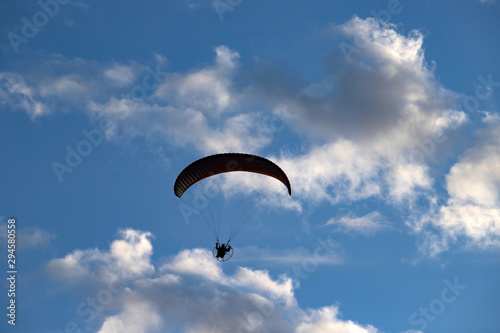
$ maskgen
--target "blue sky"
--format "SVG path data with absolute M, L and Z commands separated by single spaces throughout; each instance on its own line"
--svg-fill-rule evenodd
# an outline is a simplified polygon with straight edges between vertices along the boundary
M 197 0 L 97 2 L 98 1 L 4 1 L 0 6 L 0 154 L 0 252 L 7 272 L 7 220 L 14 217 L 17 222 L 17 259 L 16 328 L 2 314 L 1 332 L 254 332 L 339 333 L 498 332 L 500 321 L 500 120 L 499 109 L 500 73 L 500 4 L 494 0 L 440 1 L 297 1 Z M 243 152 L 261 155 L 277 163 L 287 174 L 292 186 L 291 198 L 282 184 L 267 177 L 236 173 L 199 182 L 180 199 L 173 194 L 174 180 L 186 165 L 206 155 L 225 152 Z M 248 216 L 252 218 L 232 241 L 234 258 L 221 264 L 211 254 L 215 239 L 206 223 L 218 216 L 222 242 L 231 228 Z M 195 207 L 197 213 L 186 218 L 181 205 Z M 3 279 L 1 301 L 6 307 L 8 284 Z

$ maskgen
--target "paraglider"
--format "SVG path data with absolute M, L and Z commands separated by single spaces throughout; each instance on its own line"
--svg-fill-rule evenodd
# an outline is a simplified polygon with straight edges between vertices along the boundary
M 177 197 L 181 198 L 188 189 L 200 180 L 220 174 L 239 171 L 246 172 L 255 173 L 272 177 L 280 181 L 287 188 L 289 196 L 291 193 L 291 185 L 285 172 L 277 165 L 268 159 L 255 155 L 239 153 L 225 153 L 208 156 L 200 159 L 187 166 L 178 176 L 175 182 L 174 188 L 174 192 Z M 219 261 L 225 261 L 231 258 L 233 254 L 233 249 L 229 244 L 231 238 L 225 243 L 220 244 L 217 235 L 217 242 L 212 252 L 215 258 Z M 236 231 L 238 232 L 242 226 Z

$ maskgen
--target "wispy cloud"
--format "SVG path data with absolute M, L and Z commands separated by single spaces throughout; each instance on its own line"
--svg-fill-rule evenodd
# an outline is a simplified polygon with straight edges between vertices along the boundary
M 34 227 L 24 227 L 16 231 L 16 248 L 20 251 L 38 249 L 46 247 L 50 245 L 51 241 L 57 237 L 56 234 L 40 228 Z M 7 220 L 0 216 L 0 223 L 2 223 L 0 229 L 0 244 L 5 244 L 7 241 L 7 228 L 2 222 Z
M 242 151 L 253 152 L 271 143 L 271 138 L 260 134 L 259 130 L 265 123 L 264 112 L 240 105 L 241 92 L 234 87 L 233 77 L 238 68 L 239 53 L 222 45 L 214 49 L 215 55 L 214 64 L 184 73 L 165 73 L 166 57 L 155 54 L 156 65 L 152 67 L 134 62 L 122 63 L 106 63 L 100 64 L 82 59 L 66 59 L 60 55 L 53 55 L 46 58 L 43 73 L 1 73 L 0 78 L 0 96 L 4 97 L 2 103 L 12 109 L 23 110 L 33 117 L 37 117 L 62 110 L 86 112 L 92 119 L 106 117 L 112 125 L 107 133 L 107 139 L 124 142 L 138 136 L 165 142 L 169 145 L 179 147 L 190 147 L 202 153 L 210 153 L 226 151 Z
M 302 247 L 294 249 L 283 249 L 261 248 L 251 246 L 238 249 L 238 255 L 231 259 L 235 262 L 251 262 L 255 261 L 264 262 L 268 265 L 285 266 L 296 264 L 301 264 L 306 260 L 314 258 L 314 253 Z M 343 263 L 343 259 L 339 248 L 339 251 L 333 252 L 331 254 L 323 256 L 318 256 L 315 262 L 319 265 L 338 265 Z
M 479 2 L 480 3 L 484 5 L 493 5 L 497 3 L 497 0 L 478 0 Z
M 119 86 L 125 86 L 131 84 L 135 79 L 137 73 L 134 73 L 134 69 L 130 66 L 120 64 L 116 64 L 111 67 L 105 70 L 103 76 Z
M 17 237 L 17 242 L 20 249 L 27 248 L 27 247 L 31 248 L 44 247 L 49 245 L 52 239 L 56 239 L 56 234 L 50 232 L 46 230 L 37 228 L 23 228 L 19 230 Z
M 388 225 L 382 215 L 377 211 L 375 211 L 360 217 L 345 216 L 338 218 L 332 218 L 328 220 L 325 224 L 325 226 L 329 226 L 329 225 L 337 227 L 338 231 L 345 232 L 355 232 L 363 234 L 368 236 L 372 235 L 381 230 L 388 227 Z
M 49 113 L 50 109 L 47 105 L 40 101 L 39 94 L 36 88 L 27 83 L 23 76 L 15 73 L 0 73 L 0 94 L 1 100 L 0 104 L 3 108 L 7 106 L 15 110 L 18 109 L 25 111 L 32 119 Z

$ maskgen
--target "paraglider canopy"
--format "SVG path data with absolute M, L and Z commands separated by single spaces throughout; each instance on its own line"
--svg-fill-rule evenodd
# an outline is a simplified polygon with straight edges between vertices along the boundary
M 289 195 L 291 195 L 291 185 L 286 175 L 281 168 L 269 160 L 259 156 L 249 154 L 235 153 L 225 153 L 223 154 L 218 154 L 205 157 L 194 162 L 185 168 L 179 175 L 176 180 L 174 187 L 174 192 L 177 197 L 181 198 L 185 191 L 191 186 L 202 179 L 215 175 L 223 173 L 239 171 L 251 172 L 265 175 L 273 177 L 281 181 L 287 187 Z

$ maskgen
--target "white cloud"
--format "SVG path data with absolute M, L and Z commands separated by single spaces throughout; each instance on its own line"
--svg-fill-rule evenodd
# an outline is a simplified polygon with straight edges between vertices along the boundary
M 106 134 L 106 138 L 127 143 L 131 137 L 141 136 L 177 147 L 193 147 L 198 151 L 205 153 L 228 151 L 242 151 L 253 152 L 270 143 L 271 138 L 259 132 L 263 121 L 263 112 L 242 111 L 238 104 L 240 94 L 233 86 L 233 76 L 238 66 L 239 54 L 223 45 L 215 48 L 214 64 L 184 73 L 164 73 L 162 67 L 168 62 L 165 57 L 155 54 L 157 65 L 154 69 L 134 62 L 124 63 L 101 64 L 79 58 L 67 59 L 60 55 L 54 55 L 45 60 L 45 66 L 42 73 L 26 74 L 33 83 L 28 85 L 23 76 L 13 73 L 0 73 L 0 96 L 4 105 L 23 110 L 34 117 L 49 113 L 46 103 L 50 103 L 53 110 L 75 110 L 88 113 L 92 119 L 105 117 L 112 121 L 112 126 Z
M 25 227 L 16 231 L 16 244 L 17 250 L 38 249 L 45 247 L 49 245 L 52 239 L 56 238 L 56 234 L 50 232 L 44 229 L 33 227 Z M 0 215 L 0 244 L 6 244 L 7 242 L 8 231 L 7 224 L 3 225 L 4 217 Z
M 289 75 L 275 70 L 263 71 L 249 87 L 238 88 L 233 78 L 238 74 L 239 54 L 223 44 L 215 49 L 215 57 L 212 64 L 185 72 L 163 73 L 156 86 L 140 99 L 133 99 L 131 93 L 124 94 L 123 87 L 137 79 L 135 67 L 145 67 L 132 63 L 97 64 L 81 59 L 68 60 L 55 55 L 49 64 L 54 68 L 75 69 L 75 73 L 47 76 L 45 89 L 39 80 L 30 86 L 18 74 L 2 73 L 0 91 L 5 103 L 24 109 L 31 115 L 47 114 L 49 108 L 43 103 L 74 94 L 87 98 L 80 106 L 94 118 L 108 118 L 113 124 L 106 134 L 107 139 L 127 142 L 130 138 L 141 137 L 170 146 L 192 149 L 203 154 L 232 151 L 259 152 L 273 142 L 273 136 L 260 135 L 260 130 L 268 125 L 265 117 L 281 109 L 288 119 L 286 134 L 301 139 L 304 132 L 308 140 L 298 153 L 272 151 L 269 155 L 287 174 L 293 186 L 293 197 L 289 199 L 282 189 L 270 191 L 264 203 L 301 211 L 304 203 L 316 204 L 325 201 L 336 204 L 376 197 L 391 204 L 415 203 L 419 196 L 434 201 L 434 179 L 429 175 L 432 167 L 426 159 L 439 154 L 447 138 L 446 132 L 468 121 L 464 113 L 453 109 L 455 94 L 441 86 L 425 58 L 422 34 L 414 30 L 407 37 L 397 32 L 395 26 L 369 18 L 364 20 L 355 17 L 344 24 L 333 27 L 350 42 L 348 61 L 337 54 L 319 79 L 296 88 Z M 455 194 L 454 185 L 470 163 L 465 163 L 454 168 L 448 178 L 449 193 L 464 202 L 451 202 L 439 213 L 452 221 L 464 220 L 469 214 L 481 221 L 474 226 L 451 222 L 441 223 L 447 230 L 474 235 L 475 239 L 486 238 L 485 230 L 496 232 L 495 216 L 497 207 L 490 204 L 495 200 L 496 186 L 479 180 L 472 184 L 469 196 L 481 201 L 481 211 L 487 215 L 478 215 L 478 202 L 463 204 L 466 200 Z M 262 190 L 262 182 L 255 182 L 253 177 L 245 177 L 234 181 L 231 177 L 223 187 L 225 192 L 245 188 L 250 192 Z M 166 63 L 164 56 L 154 55 L 159 66 Z M 267 109 L 257 112 L 252 107 L 268 104 Z M 102 80 L 84 74 L 86 68 Z M 493 123 L 496 117 L 487 114 L 486 120 Z
M 422 233 L 424 238 L 421 250 L 435 256 L 445 250 L 453 243 L 465 236 L 466 243 L 482 248 L 495 247 L 500 246 L 500 124 L 493 122 L 488 129 L 481 133 L 482 137 L 477 145 L 467 150 L 457 163 L 453 165 L 446 177 L 446 186 L 449 196 L 446 204 L 436 208 L 411 225 L 415 230 Z M 439 227 L 440 235 L 430 232 L 425 226 Z
M 111 246 L 110 256 L 113 260 L 116 270 L 124 276 L 133 275 L 133 276 L 146 274 L 154 272 L 154 268 L 150 262 L 153 248 L 150 242 L 151 233 L 147 232 L 138 232 L 131 229 L 121 230 L 120 232 L 122 239 L 114 241 Z
M 378 178 L 378 168 L 382 168 L 382 161 L 372 158 L 369 153 L 364 152 L 361 147 L 349 141 L 341 140 L 335 142 L 313 147 L 303 155 L 284 155 L 280 158 L 272 156 L 265 156 L 278 165 L 287 175 L 292 185 L 292 198 L 288 195 L 282 184 L 272 179 L 264 179 L 259 175 L 250 175 L 230 174 L 219 177 L 222 181 L 221 187 L 225 196 L 235 192 L 240 192 L 259 194 L 255 204 L 259 204 L 283 207 L 294 210 L 301 211 L 303 202 L 314 203 L 326 200 L 333 204 L 349 200 L 358 200 L 374 196 L 379 196 L 381 192 L 381 185 Z
M 63 258 L 51 260 L 47 266 L 47 271 L 54 276 L 59 276 L 64 279 L 69 284 L 76 284 L 82 281 L 93 279 L 94 280 L 100 280 L 95 276 L 100 272 L 94 273 L 90 266 L 93 264 L 104 262 L 104 261 L 99 250 L 95 249 L 93 250 L 84 250 L 86 251 L 77 250 L 72 253 L 67 255 Z
M 438 225 L 445 229 L 453 238 L 461 234 L 468 236 L 476 243 L 483 246 L 500 245 L 500 125 L 493 129 L 489 137 L 496 142 L 486 142 L 469 150 L 461 160 L 452 167 L 446 178 L 447 189 L 450 197 L 446 206 L 441 207 Z
M 77 250 L 67 255 L 63 258 L 55 259 L 51 260 L 47 266 L 48 272 L 55 276 L 60 276 L 69 284 L 77 284 L 83 281 L 94 282 L 96 281 L 107 280 L 127 279 L 139 276 L 146 276 L 154 273 L 154 267 L 149 260 L 152 253 L 152 246 L 149 239 L 152 235 L 148 232 L 143 232 L 129 229 L 119 231 L 119 235 L 123 238 L 114 241 L 109 252 L 102 252 L 97 249 Z M 106 269 L 97 270 L 96 267 L 105 267 Z
M 0 73 L 0 98 L 1 100 L 0 105 L 4 106 L 7 105 L 15 109 L 22 109 L 33 118 L 47 114 L 51 111 L 46 105 L 38 100 L 37 89 L 27 84 L 27 83 L 23 76 L 15 73 Z
M 337 54 L 332 55 L 334 60 L 318 80 L 309 84 L 305 89 L 298 89 L 291 83 L 295 79 L 276 69 L 264 68 L 257 77 L 262 94 L 275 105 L 280 105 L 294 120 L 295 128 L 317 139 L 318 143 L 313 143 L 309 150 L 299 155 L 284 154 L 277 162 L 289 176 L 294 188 L 294 196 L 309 202 L 325 200 L 336 203 L 342 200 L 358 200 L 370 197 L 386 197 L 393 203 L 401 203 L 407 200 L 414 201 L 419 193 L 425 193 L 432 190 L 433 179 L 429 176 L 425 158 L 438 153 L 441 145 L 446 139 L 445 131 L 460 125 L 466 121 L 465 113 L 451 109 L 457 95 L 440 86 L 432 70 L 425 61 L 422 35 L 415 30 L 407 36 L 399 34 L 393 25 L 385 24 L 370 18 L 363 20 L 356 17 L 334 29 L 348 37 L 350 43 L 340 44 L 341 48 L 347 45 L 355 52 L 347 55 L 347 60 Z
M 238 53 L 224 46 L 220 46 L 215 49 L 216 57 L 213 65 L 186 73 L 158 73 L 154 75 L 158 81 L 153 86 L 149 79 L 146 86 L 135 86 L 129 95 L 113 96 L 104 101 L 93 99 L 88 100 L 88 111 L 93 115 L 101 118 L 106 117 L 114 123 L 107 133 L 107 138 L 126 141 L 131 137 L 140 136 L 158 140 L 177 147 L 193 147 L 204 153 L 211 153 L 227 151 L 242 151 L 253 152 L 270 143 L 271 137 L 258 134 L 263 122 L 261 112 L 233 112 L 238 103 L 239 95 L 232 86 L 232 77 L 237 66 Z M 105 72 L 116 77 L 123 75 L 124 65 L 115 64 L 112 72 Z M 155 55 L 160 66 L 167 61 L 164 57 Z M 142 88 L 146 91 L 151 91 L 151 96 L 136 94 Z M 155 89 L 149 89 L 156 85 Z
M 322 253 L 327 250 L 328 255 L 320 255 L 313 253 L 302 247 L 294 249 L 283 249 L 259 248 L 255 246 L 251 246 L 238 249 L 238 255 L 230 259 L 234 262 L 250 262 L 258 260 L 260 262 L 265 262 L 267 266 L 274 265 L 278 266 L 302 264 L 313 257 L 317 265 L 337 265 L 342 263 L 343 261 L 340 251 L 337 251 L 340 245 L 335 243 L 331 244 L 326 243 L 325 248 L 321 248 Z
M 338 219 L 331 218 L 326 222 L 325 226 L 333 225 L 338 227 L 339 231 L 350 232 L 352 231 L 361 233 L 367 235 L 372 235 L 376 232 L 382 229 L 387 227 L 383 217 L 379 212 L 374 211 L 364 216 L 358 217 L 344 216 Z
M 182 251 L 167 263 L 161 267 L 161 271 L 171 271 L 177 274 L 182 274 L 195 275 L 214 282 L 218 282 L 222 284 L 232 284 L 238 286 L 250 288 L 256 291 L 263 292 L 271 296 L 276 299 L 283 300 L 287 305 L 291 305 L 294 301 L 291 280 L 284 277 L 279 282 L 271 279 L 267 271 L 254 271 L 243 267 L 239 267 L 234 277 L 229 278 L 224 276 L 220 263 L 214 260 L 211 252 L 201 249 L 195 249 Z
M 439 85 L 432 70 L 425 61 L 422 34 L 414 30 L 407 36 L 400 35 L 392 25 L 382 23 L 372 18 L 363 20 L 356 17 L 342 25 L 336 26 L 335 30 L 347 36 L 349 42 L 340 44 L 340 49 L 347 49 L 345 59 L 342 53 L 333 55 L 334 60 L 319 80 L 310 84 L 306 89 L 296 90 L 292 87 L 284 91 L 269 84 L 284 85 L 292 79 L 285 73 L 270 71 L 260 77 L 268 96 L 277 102 L 288 106 L 288 111 L 298 117 L 298 126 L 314 134 L 330 139 L 344 138 L 360 144 L 369 145 L 372 149 L 381 153 L 385 150 L 387 155 L 400 153 L 402 149 L 415 147 L 418 142 L 449 127 L 452 122 L 463 122 L 465 114 L 449 109 L 457 96 Z
M 427 142 L 451 127 L 457 126 L 467 120 L 464 113 L 452 110 L 449 106 L 454 94 L 441 87 L 425 61 L 423 49 L 423 37 L 418 31 L 406 36 L 398 34 L 393 26 L 370 19 L 362 20 L 356 17 L 348 22 L 335 28 L 350 39 L 366 41 L 365 45 L 356 49 L 350 62 L 340 59 L 316 81 L 301 90 L 288 89 L 290 78 L 276 71 L 267 71 L 247 88 L 236 88 L 233 78 L 237 74 L 239 53 L 223 45 L 216 48 L 214 64 L 182 73 L 162 74 L 157 87 L 138 100 L 104 81 L 98 82 L 101 91 L 107 91 L 110 99 L 94 91 L 86 97 L 85 109 L 94 116 L 109 118 L 113 124 L 107 134 L 107 138 L 126 142 L 131 137 L 141 136 L 177 147 L 193 148 L 205 154 L 227 151 L 257 152 L 272 142 L 273 136 L 261 135 L 266 126 L 265 117 L 273 110 L 285 110 L 290 126 L 301 132 L 305 131 L 313 138 L 321 138 L 319 143 L 313 140 L 308 150 L 299 155 L 284 154 L 276 161 L 287 173 L 294 186 L 294 199 L 285 201 L 280 195 L 273 196 L 269 203 L 299 210 L 303 202 L 359 200 L 375 196 L 382 197 L 388 187 L 389 199 L 398 203 L 414 199 L 419 191 L 429 191 L 433 183 L 424 160 L 412 158 Z M 86 65 L 95 68 L 118 85 L 131 83 L 133 66 L 117 63 L 105 66 L 87 63 L 81 59 L 69 61 L 55 57 L 51 65 L 83 69 Z M 41 88 L 46 96 L 50 91 L 62 96 L 65 88 L 74 93 L 97 83 L 92 78 L 88 83 L 67 75 L 51 79 L 53 89 Z M 252 105 L 261 105 L 266 101 L 271 101 L 270 110 L 259 112 L 252 111 Z M 160 66 L 166 62 L 165 58 L 155 55 Z M 432 142 L 436 151 L 440 143 Z M 257 92 L 259 85 L 264 92 Z
M 37 228 L 23 228 L 18 231 L 17 237 L 17 242 L 20 248 L 24 248 L 28 247 L 35 248 L 48 246 L 52 240 L 57 236 L 53 233 L 51 233 L 46 230 Z
M 277 159 L 277 163 L 287 174 L 294 189 L 294 197 L 300 197 L 305 200 L 313 201 L 327 200 L 334 203 L 347 199 L 354 200 L 380 195 L 380 186 L 377 180 L 377 168 L 380 162 L 376 159 L 362 151 L 358 145 L 346 140 L 340 140 L 336 142 L 314 147 L 307 153 L 301 156 L 287 156 Z
M 253 270 L 243 267 L 239 267 L 233 279 L 233 283 L 238 286 L 246 287 L 254 290 L 257 292 L 264 293 L 272 297 L 272 299 L 285 301 L 284 302 L 287 307 L 293 305 L 297 302 L 294 297 L 292 281 L 291 279 L 282 275 L 278 281 L 274 281 L 269 275 L 268 271 L 263 271 Z
M 500 114 L 498 113 L 483 111 L 484 116 L 483 118 L 483 122 L 488 123 L 495 123 L 500 122 Z
M 411 196 L 416 187 L 427 189 L 429 189 L 433 182 L 428 173 L 428 167 L 425 165 L 407 163 L 409 164 L 401 164 L 395 165 L 391 173 L 387 175 L 387 179 L 390 185 L 390 196 L 398 202 L 402 201 L 406 197 Z
M 167 263 L 161 267 L 161 271 L 171 271 L 176 273 L 193 275 L 197 275 L 212 281 L 217 281 L 221 279 L 223 275 L 220 265 L 214 260 L 211 253 L 202 249 L 194 249 L 192 250 L 183 250 Z
M 116 64 L 111 67 L 105 70 L 103 76 L 118 86 L 125 86 L 131 84 L 134 80 L 136 76 L 132 67 L 120 64 Z
M 324 332 L 347 333 L 375 333 L 379 331 L 371 325 L 363 326 L 349 320 L 348 321 L 344 321 L 338 318 L 339 312 L 337 307 L 332 306 L 330 307 L 324 307 L 317 310 L 310 310 L 302 323 L 300 323 L 295 331 L 297 333 L 317 333 Z
M 131 269 L 126 280 L 126 286 L 120 291 L 114 292 L 113 303 L 97 304 L 104 309 L 96 313 L 94 325 L 100 327 L 95 331 L 101 333 L 113 332 L 142 333 L 180 330 L 186 332 L 243 332 L 248 331 L 271 332 L 323 332 L 328 328 L 344 329 L 340 332 L 377 332 L 370 325 L 364 326 L 349 320 L 340 319 L 337 307 L 327 307 L 305 311 L 301 309 L 294 295 L 294 286 L 290 278 L 284 275 L 275 279 L 266 271 L 253 269 L 246 267 L 237 267 L 235 273 L 231 275 L 224 273 L 221 265 L 212 256 L 209 250 L 193 249 L 183 250 L 171 258 L 167 258 L 160 269 L 150 268 L 152 249 L 149 233 L 129 229 L 119 233 L 120 238 L 112 243 L 109 251 L 95 250 L 76 250 L 62 258 L 51 261 L 48 266 L 49 270 L 57 269 L 53 276 L 70 286 L 81 289 L 81 284 L 74 284 L 75 281 L 84 281 L 100 286 L 107 285 L 123 267 L 116 263 L 131 261 L 130 250 L 136 248 L 139 254 L 134 258 L 134 264 L 138 267 L 146 267 L 139 274 Z
M 235 98 L 234 94 L 231 90 L 231 79 L 233 72 L 237 65 L 238 53 L 229 49 L 225 46 L 220 46 L 215 49 L 216 54 L 215 65 L 185 74 L 169 74 L 162 85 L 156 91 L 155 96 L 167 101 L 172 104 L 185 108 L 193 108 L 217 115 L 228 108 L 233 102 Z
M 86 86 L 87 82 L 82 78 L 76 75 L 68 75 L 46 80 L 40 85 L 39 90 L 41 97 L 51 97 L 56 96 L 61 99 L 65 100 L 69 100 L 77 98 L 86 98 L 90 92 L 90 88 Z
M 260 137 L 255 135 L 260 125 L 260 120 L 257 114 L 238 114 L 224 118 L 213 124 L 211 120 L 201 111 L 190 108 L 185 109 L 146 103 L 145 101 L 138 101 L 128 98 L 119 99 L 111 98 L 106 104 L 92 103 L 89 106 L 90 111 L 96 114 L 101 118 L 108 118 L 114 125 L 108 133 L 108 138 L 113 138 L 117 140 L 139 136 L 154 139 L 166 140 L 169 144 L 178 147 L 194 147 L 199 151 L 207 153 L 234 151 L 243 151 L 252 152 L 269 143 L 270 139 L 266 137 Z
M 139 86 L 145 82 L 151 85 L 152 79 L 145 80 L 144 77 L 150 74 L 147 66 L 132 62 L 125 64 L 116 63 L 112 64 L 96 62 L 79 58 L 67 59 L 59 54 L 54 54 L 41 59 L 42 64 L 39 70 L 22 73 L 0 73 L 0 96 L 5 100 L 10 100 L 10 106 L 14 109 L 24 109 L 28 114 L 36 116 L 49 114 L 48 104 L 51 111 L 57 112 L 69 110 L 80 112 L 86 112 L 88 103 L 102 103 L 115 95 L 123 96 L 132 94 L 132 87 L 127 91 L 125 87 L 132 84 L 137 78 L 137 73 L 145 71 L 143 80 L 139 82 Z M 154 55 L 159 67 L 166 61 L 161 55 Z
M 162 321 L 161 317 L 157 310 L 151 302 L 135 294 L 129 293 L 128 298 L 124 303 L 124 306 L 122 312 L 116 315 L 107 317 L 101 327 L 98 333 L 114 333 L 118 332 L 123 333 L 138 333 L 157 332 L 157 330 L 160 326 Z

